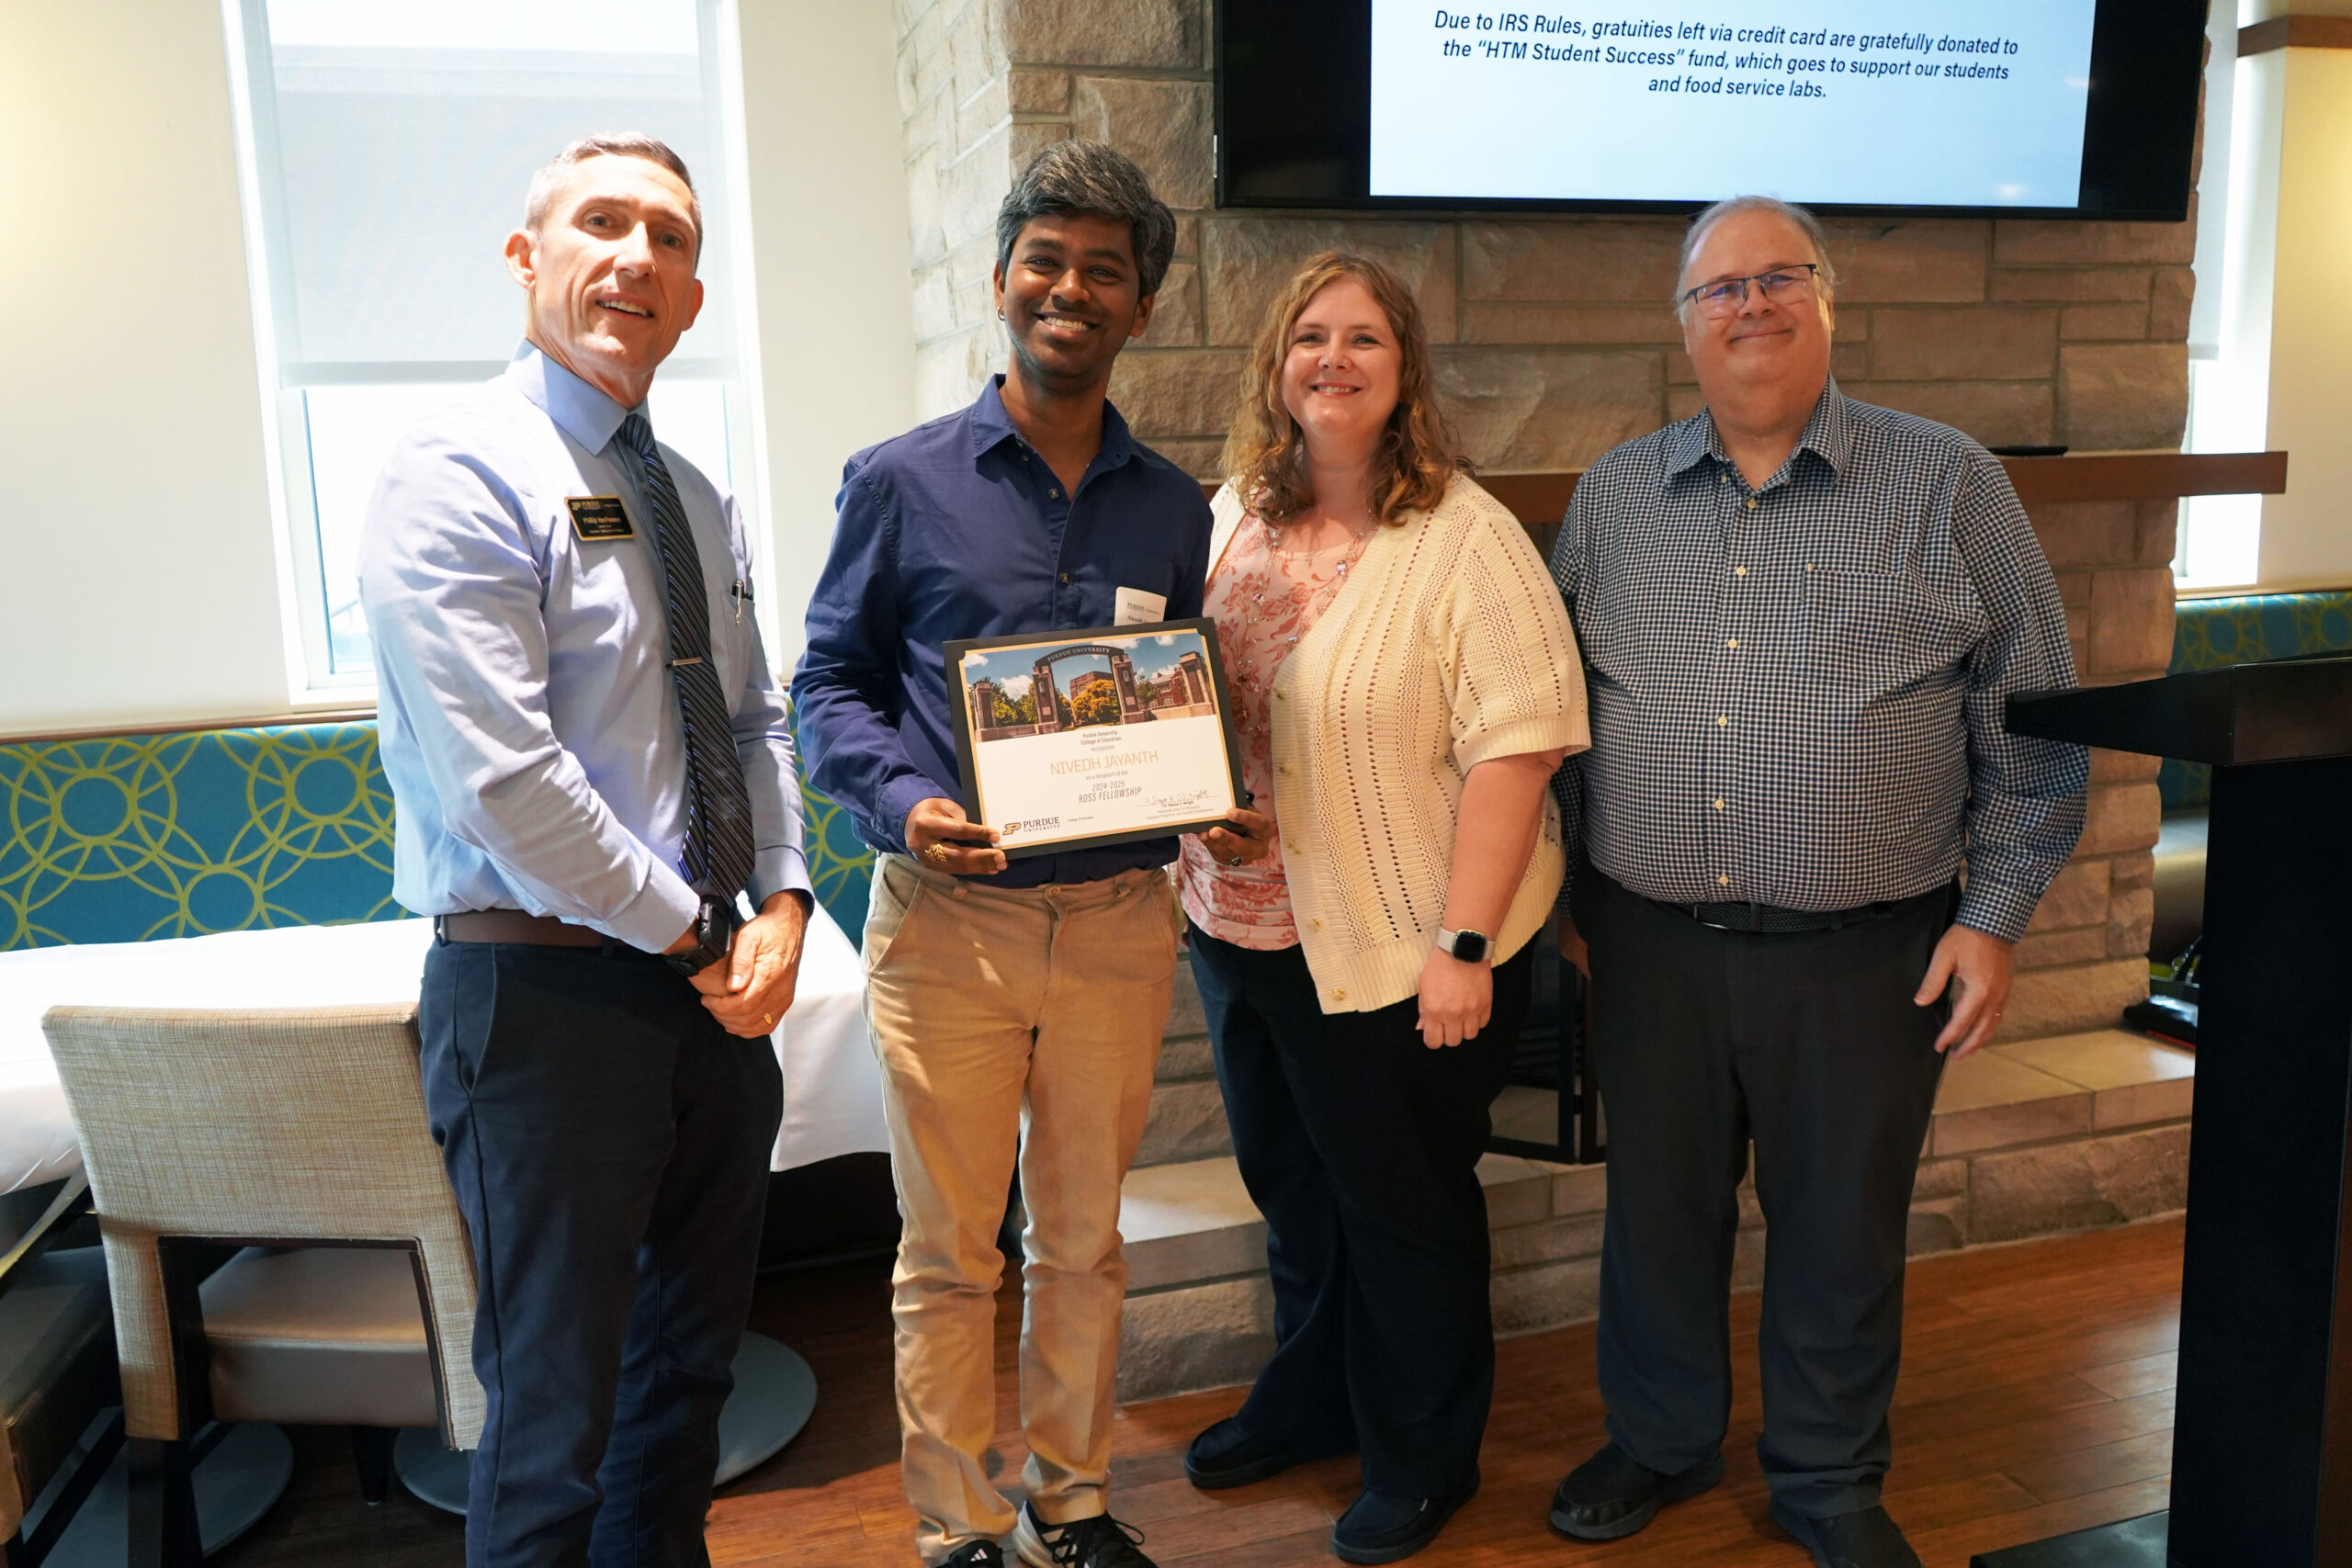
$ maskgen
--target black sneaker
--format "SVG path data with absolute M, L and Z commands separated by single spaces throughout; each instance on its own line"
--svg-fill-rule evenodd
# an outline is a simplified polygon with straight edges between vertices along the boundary
M 1037 1516 L 1032 1505 L 1024 1502 L 1012 1539 L 1020 1562 L 1031 1568 L 1157 1568 L 1136 1547 L 1146 1538 L 1141 1530 L 1104 1515 L 1049 1527 Z
M 1883 1506 L 1829 1517 L 1809 1517 L 1783 1508 L 1776 1500 L 1771 1510 L 1774 1519 L 1812 1553 L 1815 1568 L 1922 1568 L 1921 1561 Z
M 1362 1492 L 1335 1524 L 1330 1540 L 1331 1550 L 1341 1561 L 1357 1564 L 1385 1564 L 1411 1556 L 1431 1544 L 1452 1517 L 1476 1495 L 1481 1483 L 1475 1471 L 1465 1484 L 1449 1495 L 1431 1498 L 1406 1498 L 1370 1491 Z
M 1585 1540 L 1613 1540 L 1634 1534 L 1647 1526 L 1665 1504 L 1695 1496 L 1715 1486 L 1723 1476 L 1723 1462 L 1719 1455 L 1679 1474 L 1667 1475 L 1640 1465 L 1612 1441 L 1564 1478 L 1555 1492 L 1549 1515 L 1551 1527 L 1564 1535 Z
M 1199 1490 L 1216 1490 L 1237 1487 L 1265 1480 L 1297 1465 L 1353 1451 L 1346 1447 L 1315 1453 L 1280 1448 L 1249 1434 L 1235 1419 L 1227 1418 L 1213 1424 L 1196 1436 L 1188 1448 L 1182 1462 L 1187 1478 Z
M 957 1549 L 942 1561 L 938 1568 L 1006 1568 L 1006 1559 L 1001 1547 L 996 1540 L 984 1539 L 968 1542 Z

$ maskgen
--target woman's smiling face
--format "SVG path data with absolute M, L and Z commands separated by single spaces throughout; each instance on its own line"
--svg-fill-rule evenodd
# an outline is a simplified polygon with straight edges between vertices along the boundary
M 1362 447 L 1375 440 L 1398 403 L 1402 355 L 1396 331 L 1370 291 L 1355 278 L 1342 276 L 1316 292 L 1294 321 L 1281 378 L 1283 401 L 1312 445 Z

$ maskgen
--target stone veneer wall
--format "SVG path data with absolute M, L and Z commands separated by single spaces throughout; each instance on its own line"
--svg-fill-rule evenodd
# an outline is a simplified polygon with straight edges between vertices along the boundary
M 1071 135 L 1106 139 L 1136 157 L 1180 218 L 1179 248 L 1148 335 L 1122 356 L 1113 395 L 1139 434 L 1199 475 L 1211 478 L 1245 349 L 1272 293 L 1306 254 L 1337 244 L 1375 254 L 1414 282 L 1436 343 L 1441 385 L 1472 457 L 1490 470 L 1578 468 L 1612 445 L 1696 411 L 1698 393 L 1668 307 L 1680 220 L 1355 217 L 1214 210 L 1208 0 L 897 0 L 899 80 L 910 199 L 918 412 L 926 418 L 962 405 L 1003 356 L 990 295 L 994 212 L 1013 175 L 1040 146 Z M 2059 442 L 2079 449 L 2177 448 L 2185 423 L 2193 224 L 1854 220 L 1830 225 L 1841 282 L 1835 371 L 1849 394 L 1949 422 L 1989 445 Z M 2153 761 L 2099 756 L 2085 841 L 2018 954 L 2022 976 L 2004 1033 L 2033 1037 L 2105 1022 L 2143 991 L 2157 807 Z M 2161 674 L 2169 655 L 2174 502 L 2039 507 L 2033 518 L 2064 591 L 2083 678 L 2098 683 Z

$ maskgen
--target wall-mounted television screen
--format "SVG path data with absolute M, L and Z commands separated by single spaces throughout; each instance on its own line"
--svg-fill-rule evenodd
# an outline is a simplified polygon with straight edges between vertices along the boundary
M 2204 39 L 2206 0 L 1637 0 L 1544 5 L 1529 0 L 1218 0 L 1216 16 L 1217 193 L 1222 207 L 1687 211 L 1730 193 L 1768 192 L 1834 213 L 2046 216 L 2177 221 L 2187 215 Z

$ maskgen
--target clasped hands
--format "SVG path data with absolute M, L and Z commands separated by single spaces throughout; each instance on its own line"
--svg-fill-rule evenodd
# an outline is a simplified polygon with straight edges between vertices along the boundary
M 783 891 L 768 897 L 758 914 L 736 931 L 727 958 L 710 964 L 690 979 L 711 1015 L 732 1034 L 748 1039 L 769 1035 L 793 1002 L 809 910 L 799 895 Z M 696 943 L 692 927 L 669 951 L 686 951 Z

